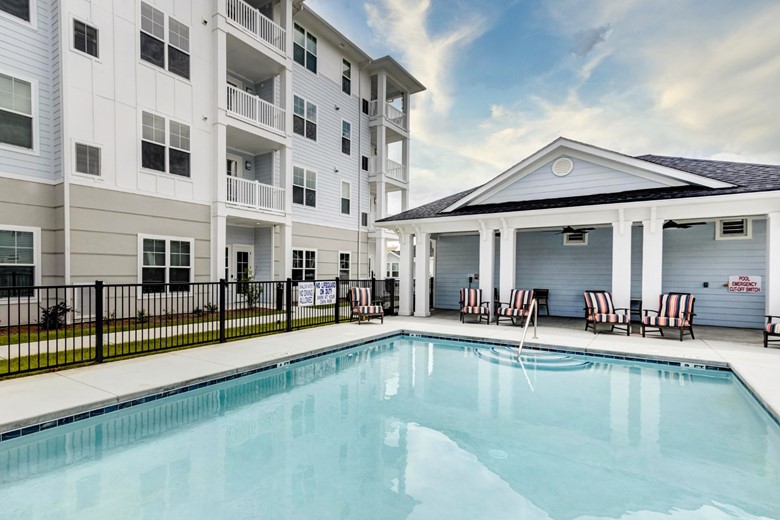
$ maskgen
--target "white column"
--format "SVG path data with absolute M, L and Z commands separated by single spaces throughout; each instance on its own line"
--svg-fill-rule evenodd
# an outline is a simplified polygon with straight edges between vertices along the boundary
M 213 214 L 211 220 L 211 281 L 218 281 L 225 276 L 225 272 L 226 264 L 225 259 L 226 237 L 226 216 Z
M 430 234 L 426 232 L 417 232 L 415 236 L 416 240 L 415 253 L 415 310 L 414 315 L 417 317 L 426 317 L 430 316 L 429 303 L 430 288 L 429 283 L 430 274 L 429 269 L 430 257 L 429 253 L 430 245 Z
M 386 109 L 385 106 L 387 98 L 387 76 L 384 71 L 380 70 L 377 75 L 377 115 L 384 118 Z M 381 126 L 377 128 L 381 128 L 382 124 Z
M 405 190 L 401 190 L 401 211 L 403 212 L 408 210 L 409 208 L 409 190 L 407 189 L 403 189 Z
M 486 301 L 491 303 L 491 316 L 493 312 L 492 305 L 493 299 L 494 277 L 495 247 L 495 229 L 489 228 L 484 228 L 480 231 L 479 252 L 479 287 L 482 292 L 483 303 Z
M 412 235 L 409 233 L 399 232 L 400 252 L 399 279 L 399 315 L 408 316 L 412 315 L 413 303 L 413 286 L 412 282 L 414 277 L 413 268 L 413 250 Z
M 767 214 L 766 233 L 767 250 L 766 257 L 766 314 L 780 315 L 780 212 L 772 212 Z
M 516 286 L 516 240 L 517 234 L 515 229 L 505 227 L 501 230 L 500 247 L 500 266 L 499 273 L 500 295 L 501 301 L 505 302 L 509 301 L 511 290 Z
M 622 222 L 613 222 L 612 271 L 612 294 L 615 307 L 622 308 L 630 308 L 631 288 L 631 260 L 632 238 L 632 223 L 624 221 Z
M 402 139 L 402 156 L 401 161 L 404 167 L 404 178 L 407 183 L 409 182 L 410 160 L 410 146 L 409 139 Z
M 643 245 L 642 278 L 642 292 L 643 308 L 657 310 L 660 295 L 662 291 L 663 251 L 663 219 L 643 220 Z
M 385 235 L 386 231 L 381 228 L 377 228 L 375 234 L 375 247 L 374 260 L 375 258 L 374 273 L 377 278 L 385 278 L 387 265 L 387 239 Z

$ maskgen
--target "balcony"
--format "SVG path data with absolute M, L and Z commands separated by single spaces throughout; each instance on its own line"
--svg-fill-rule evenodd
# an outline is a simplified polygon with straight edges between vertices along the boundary
M 225 0 L 226 15 L 228 20 L 241 29 L 249 34 L 255 39 L 265 44 L 269 45 L 284 55 L 286 55 L 286 30 L 262 14 L 256 9 L 242 0 Z
M 228 84 L 226 93 L 227 97 L 227 110 L 229 114 L 253 125 L 259 127 L 264 128 L 283 135 L 285 134 L 285 110 L 282 109 L 254 95 L 245 92 Z
M 377 156 L 371 156 L 369 160 L 369 175 L 375 175 L 384 173 L 388 178 L 402 183 L 406 183 L 408 178 L 406 166 L 393 160 L 387 159 L 383 169 Z
M 385 102 L 385 116 L 388 121 L 405 130 L 408 129 L 407 122 L 407 115 L 392 104 Z M 369 104 L 369 117 L 373 119 L 380 116 L 379 110 L 380 106 L 378 100 L 372 100 Z
M 249 180 L 231 176 L 226 176 L 227 184 L 227 200 L 229 204 L 240 207 L 260 211 L 276 213 L 285 213 L 285 189 L 265 184 L 255 180 Z

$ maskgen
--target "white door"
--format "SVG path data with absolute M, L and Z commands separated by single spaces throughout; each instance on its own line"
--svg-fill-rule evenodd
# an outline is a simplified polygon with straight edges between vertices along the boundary
M 233 253 L 231 275 L 230 281 L 238 281 L 249 279 L 250 269 L 253 273 L 254 269 L 253 256 L 254 250 L 253 246 L 247 245 L 234 244 L 232 247 Z

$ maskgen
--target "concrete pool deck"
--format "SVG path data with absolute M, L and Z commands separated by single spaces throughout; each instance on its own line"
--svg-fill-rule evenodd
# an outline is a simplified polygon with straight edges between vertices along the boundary
M 455 315 L 443 314 L 426 318 L 390 317 L 382 324 L 375 320 L 359 325 L 355 322 L 315 328 L 163 353 L 119 361 L 0 381 L 0 433 L 72 415 L 180 387 L 243 372 L 347 344 L 401 332 L 422 333 L 514 342 L 519 342 L 523 329 L 509 325 L 461 324 Z M 776 419 L 780 419 L 780 348 L 762 348 L 757 331 L 740 331 L 735 329 L 697 328 L 697 339 L 680 342 L 673 333 L 665 338 L 605 333 L 595 334 L 573 328 L 574 324 L 582 325 L 583 321 L 541 317 L 537 340 L 531 338 L 533 330 L 529 329 L 527 343 L 587 352 L 693 362 L 710 365 L 730 367 L 759 398 Z

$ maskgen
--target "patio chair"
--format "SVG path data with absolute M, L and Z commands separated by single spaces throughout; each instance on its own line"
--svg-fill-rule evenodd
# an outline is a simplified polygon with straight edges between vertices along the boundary
M 764 340 L 764 347 L 767 348 L 771 344 L 780 343 L 780 339 L 770 340 L 768 336 L 775 336 L 780 337 L 780 322 L 773 322 L 773 319 L 779 319 L 780 321 L 780 316 L 774 315 L 766 315 L 767 323 L 765 327 L 763 332 Z
M 610 325 L 610 331 L 619 330 L 625 330 L 627 336 L 630 336 L 631 328 L 630 309 L 626 308 L 615 308 L 610 292 L 604 291 L 584 291 L 585 306 L 585 330 L 592 328 L 595 335 L 597 332 L 597 324 L 601 323 Z
M 490 315 L 489 302 L 482 302 L 482 289 L 472 288 L 460 288 L 460 322 L 465 323 L 465 315 L 476 315 L 479 323 L 484 319 L 489 325 Z
M 695 297 L 689 293 L 666 293 L 659 296 L 659 311 L 648 310 L 644 310 L 644 315 L 642 321 L 642 336 L 645 337 L 646 329 L 649 328 L 657 329 L 659 333 L 663 336 L 663 332 L 662 328 L 675 328 L 679 329 L 681 342 L 687 329 L 692 339 L 695 339 L 693 328 Z M 655 316 L 647 315 L 654 312 Z
M 536 288 L 532 289 L 537 300 L 537 308 L 540 309 L 544 306 L 545 310 L 546 316 L 550 316 L 549 309 L 549 289 Z
M 371 288 L 366 288 L 352 287 L 350 291 L 351 310 L 350 321 L 356 317 L 358 318 L 358 324 L 361 324 L 365 317 L 367 321 L 374 317 L 379 317 L 383 324 L 384 310 L 382 300 L 371 300 Z
M 529 309 L 534 296 L 534 290 L 524 290 L 512 289 L 510 295 L 509 302 L 496 302 L 495 313 L 495 322 L 498 325 L 501 318 L 510 319 L 514 325 L 517 325 L 517 319 L 520 318 L 522 323 L 523 318 L 531 319 Z

